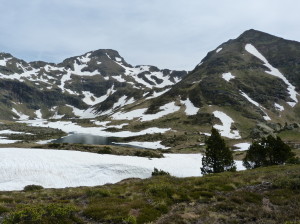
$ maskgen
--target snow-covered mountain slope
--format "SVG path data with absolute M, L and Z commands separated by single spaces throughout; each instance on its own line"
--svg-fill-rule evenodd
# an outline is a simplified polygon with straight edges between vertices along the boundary
M 174 130 L 179 130 L 183 131 L 192 126 L 198 125 L 199 129 L 208 130 L 213 126 L 217 128 L 224 137 L 235 139 L 249 137 L 257 137 L 261 134 L 267 134 L 266 130 L 260 130 L 261 124 L 265 125 L 271 130 L 284 128 L 285 123 L 300 123 L 300 106 L 299 102 L 300 84 L 300 43 L 283 39 L 255 30 L 248 30 L 236 39 L 224 43 L 211 52 L 181 81 L 173 86 L 161 96 L 147 101 L 134 107 L 127 107 L 110 116 L 114 120 L 129 120 L 144 123 L 148 121 L 169 125 Z M 177 123 L 172 124 L 171 120 L 177 120 Z
M 2 115 L 2 119 L 23 118 L 20 114 L 33 118 L 38 118 L 35 111 L 39 110 L 41 117 L 45 118 L 78 117 L 86 118 L 95 117 L 101 114 L 100 111 L 104 115 L 114 111 L 115 109 L 131 103 L 143 98 L 146 95 L 156 97 L 167 88 L 179 82 L 188 72 L 182 71 L 161 70 L 153 66 L 138 66 L 134 67 L 129 64 L 121 57 L 117 51 L 111 50 L 96 50 L 80 56 L 69 58 L 58 64 L 42 62 L 41 61 L 28 63 L 18 59 L 9 54 L 3 53 L 0 54 L 0 84 L 2 88 L 0 96 L 0 110 L 6 111 L 6 115 Z M 1 107 L 1 102 L 7 105 Z

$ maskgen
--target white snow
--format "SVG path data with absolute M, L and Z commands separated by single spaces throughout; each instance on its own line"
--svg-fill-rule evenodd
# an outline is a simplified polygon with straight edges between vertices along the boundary
M 20 141 L 18 140 L 10 140 L 5 137 L 1 136 L 0 137 L 0 144 L 10 144 L 15 143 Z
M 30 117 L 26 115 L 20 112 L 19 112 L 14 108 L 13 107 L 12 112 L 19 116 L 19 120 L 28 120 L 29 118 Z
M 6 134 L 4 135 L 17 134 L 27 134 L 25 132 L 21 132 L 9 130 L 0 130 L 0 135 Z
M 0 66 L 6 66 L 8 61 L 13 58 L 4 58 L 0 60 Z
M 27 149 L 23 148 L 0 148 L 0 155 L 1 160 L 0 167 L 0 191 L 22 190 L 27 185 L 33 184 L 42 186 L 46 188 L 58 188 L 84 186 L 90 186 L 103 185 L 109 183 L 115 183 L 127 178 L 149 178 L 154 168 L 161 169 L 170 173 L 171 175 L 179 177 L 200 176 L 200 171 L 202 154 L 164 154 L 165 158 L 156 158 L 150 159 L 142 157 L 107 155 L 103 155 L 85 152 L 60 150 Z M 238 170 L 244 169 L 240 161 L 236 161 Z
M 82 99 L 86 104 L 90 105 L 94 105 L 100 103 L 104 101 L 111 95 L 117 91 L 115 89 L 114 91 L 114 86 L 113 84 L 111 88 L 107 90 L 106 94 L 100 97 L 97 97 L 92 93 L 88 91 L 82 91 L 82 93 L 84 96 L 84 98 Z
M 126 80 L 121 77 L 123 76 L 119 75 L 120 76 L 110 76 L 115 79 L 119 82 L 126 82 Z
M 115 57 L 115 59 L 117 62 L 121 62 L 123 60 L 121 58 L 117 57 Z
M 85 110 L 83 110 L 79 109 L 71 105 L 65 105 L 72 108 L 74 115 L 79 117 L 82 118 L 88 119 L 97 117 L 97 115 L 93 110 L 93 108 L 89 108 Z
M 35 112 L 37 119 L 42 119 L 42 116 L 41 109 L 40 109 L 36 111 Z
M 162 95 L 170 90 L 170 88 L 167 89 L 163 91 L 159 92 L 154 91 L 152 95 L 152 96 L 147 97 L 146 100 L 155 98 Z M 145 93 L 146 95 L 149 93 Z M 143 96 L 145 96 L 144 94 Z
M 221 121 L 223 125 L 217 125 L 219 124 L 214 125 L 214 129 L 215 128 L 219 130 L 221 135 L 225 137 L 227 137 L 233 139 L 237 139 L 241 138 L 241 137 L 238 130 L 231 130 L 231 124 L 235 122 L 227 115 L 223 112 L 219 111 L 214 111 L 213 113 L 215 117 L 219 118 Z
M 274 105 L 276 109 L 276 110 L 283 111 L 284 109 L 284 107 L 276 103 L 274 103 Z
M 265 110 L 267 110 L 257 102 L 252 99 L 245 93 L 241 91 L 240 91 L 242 96 L 243 96 L 251 103 L 256 106 L 260 108 L 261 110 L 261 111 L 266 115 L 262 117 L 266 120 L 271 120 L 271 119 L 268 115 Z
M 236 151 L 243 151 L 248 150 L 251 144 L 246 142 L 247 143 L 240 143 L 233 145 L 239 149 L 236 149 Z
M 218 48 L 216 51 L 216 53 L 219 53 L 222 49 L 223 48 Z
M 140 147 L 144 148 L 153 149 L 168 149 L 171 147 L 167 147 L 161 144 L 161 141 L 151 142 L 143 142 L 131 141 L 133 142 L 123 143 L 115 143 L 113 144 L 127 145 Z
M 140 118 L 141 121 L 149 121 L 157 119 L 169 114 L 173 113 L 179 110 L 181 108 L 177 106 L 176 107 L 175 102 L 171 102 L 160 107 L 160 111 L 158 113 L 154 114 L 144 114 L 147 110 L 147 108 L 137 109 L 132 111 L 126 112 L 118 112 L 112 115 L 112 119 L 117 120 L 131 120 L 135 118 Z
M 186 115 L 196 115 L 200 108 L 195 107 L 191 101 L 190 101 L 188 97 L 186 100 L 181 100 L 180 102 L 185 105 L 186 109 L 185 110 Z
M 264 62 L 264 65 L 270 70 L 268 71 L 264 71 L 269 74 L 277 77 L 281 79 L 288 87 L 287 89 L 290 95 L 290 98 L 294 101 L 292 102 L 287 102 L 290 106 L 294 107 L 298 102 L 297 95 L 300 95 L 296 92 L 295 88 L 296 87 L 292 85 L 280 71 L 272 66 L 262 54 L 251 44 L 246 44 L 245 49 L 250 53 Z
M 150 128 L 137 132 L 126 131 L 114 132 L 108 132 L 104 130 L 108 127 L 82 127 L 79 125 L 70 121 L 58 121 L 52 122 L 44 120 L 28 120 L 26 121 L 21 121 L 21 123 L 25 123 L 32 126 L 39 127 L 44 127 L 57 128 L 65 132 L 70 133 L 70 132 L 77 133 L 88 134 L 97 135 L 105 137 L 129 137 L 142 135 L 149 134 L 160 133 L 164 133 L 171 130 L 170 128 L 160 128 L 154 127 Z
M 70 73 L 80 76 L 89 76 L 100 75 L 100 73 L 96 70 L 92 72 L 86 71 L 82 71 L 82 68 L 83 70 L 86 66 L 87 68 L 87 65 L 83 63 L 84 64 L 77 64 L 77 61 L 75 61 L 74 64 L 74 70 Z
M 228 82 L 232 79 L 233 79 L 236 77 L 234 76 L 229 72 L 228 73 L 224 73 L 222 74 L 222 78 Z

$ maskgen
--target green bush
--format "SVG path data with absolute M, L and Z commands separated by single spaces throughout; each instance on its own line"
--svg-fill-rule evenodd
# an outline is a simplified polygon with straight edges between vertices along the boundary
M 86 192 L 87 196 L 92 197 L 107 197 L 111 196 L 111 192 L 109 190 L 105 189 L 88 189 Z
M 3 223 L 5 224 L 24 223 L 32 223 L 36 224 L 51 223 L 72 223 L 73 215 L 76 210 L 75 207 L 69 205 L 53 204 L 50 204 L 46 205 L 27 205 L 18 209 L 18 210 L 12 213 L 4 219 Z
M 41 190 L 44 188 L 42 186 L 38 185 L 29 185 L 25 186 L 23 190 L 26 192 L 31 191 L 36 191 Z
M 156 168 L 155 167 L 153 173 L 152 171 L 152 176 L 158 176 L 169 175 L 171 174 L 162 170 L 159 170 Z

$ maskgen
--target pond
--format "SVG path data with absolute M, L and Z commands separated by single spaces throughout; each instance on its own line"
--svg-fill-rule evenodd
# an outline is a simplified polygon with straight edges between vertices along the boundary
M 83 134 L 77 133 L 75 134 L 71 134 L 67 136 L 63 137 L 57 139 L 52 141 L 52 143 L 71 143 L 84 144 L 103 145 L 110 145 L 115 144 L 112 142 L 114 142 L 118 139 L 114 137 L 106 137 L 88 134 Z

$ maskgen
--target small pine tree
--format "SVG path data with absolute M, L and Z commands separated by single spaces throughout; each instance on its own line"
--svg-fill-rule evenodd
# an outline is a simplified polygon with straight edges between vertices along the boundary
M 226 145 L 224 139 L 222 139 L 218 131 L 214 128 L 212 128 L 211 135 L 206 141 L 206 150 L 205 154 L 202 159 L 202 164 L 201 173 L 204 174 L 214 173 L 218 173 L 226 171 L 235 171 L 236 167 L 233 158 L 232 153 L 228 147 Z
M 259 141 L 253 143 L 249 148 L 243 161 L 243 165 L 248 169 L 257 168 L 257 167 L 284 164 L 285 162 L 294 158 L 294 154 L 291 152 L 291 148 L 280 139 L 282 138 L 278 137 L 274 138 L 274 137 L 270 135 L 266 138 L 263 138 Z

